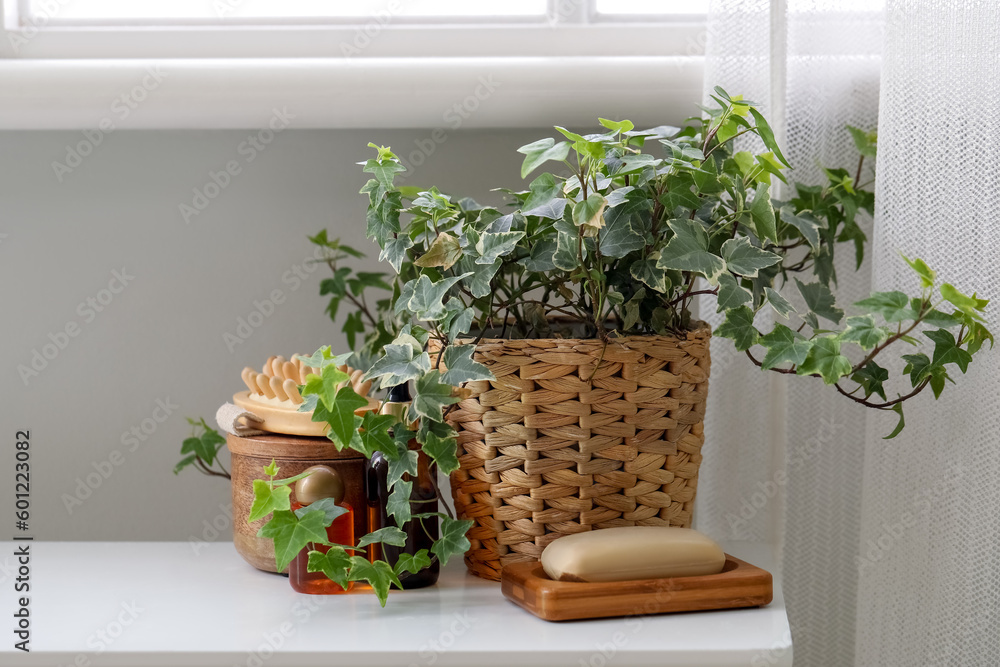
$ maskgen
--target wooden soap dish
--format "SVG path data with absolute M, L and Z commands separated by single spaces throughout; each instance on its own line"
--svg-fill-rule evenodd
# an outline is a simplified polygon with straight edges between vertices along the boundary
M 772 576 L 769 572 L 727 554 L 722 573 L 711 575 L 599 583 L 555 581 L 547 576 L 539 562 L 526 562 L 507 565 L 502 571 L 501 586 L 503 596 L 543 620 L 556 621 L 754 607 L 769 604 L 773 598 Z

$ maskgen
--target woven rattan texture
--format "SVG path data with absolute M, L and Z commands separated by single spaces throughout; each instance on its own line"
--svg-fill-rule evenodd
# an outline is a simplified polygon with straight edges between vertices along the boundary
M 469 570 L 484 578 L 498 580 L 503 566 L 516 562 L 537 560 L 545 546 L 562 535 L 615 526 L 648 525 L 690 526 L 704 437 L 703 428 L 710 365 L 708 328 L 688 332 L 685 338 L 654 336 L 618 338 L 605 345 L 601 340 L 544 339 L 536 340 L 482 340 L 473 357 L 490 368 L 496 380 L 468 383 L 473 397 L 462 401 L 448 416 L 457 429 L 461 468 L 450 477 L 457 513 L 476 522 L 468 534 L 472 547 L 465 557 Z

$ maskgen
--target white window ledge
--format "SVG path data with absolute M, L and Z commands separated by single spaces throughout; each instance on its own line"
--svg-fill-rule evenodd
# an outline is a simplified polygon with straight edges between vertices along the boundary
M 665 56 L 409 58 L 296 58 L 74 59 L 0 59 L 0 129 L 250 129 L 266 127 L 280 111 L 290 128 L 483 128 L 593 125 L 597 117 L 629 118 L 641 126 L 678 122 L 694 112 L 702 91 L 702 56 L 669 55 Z

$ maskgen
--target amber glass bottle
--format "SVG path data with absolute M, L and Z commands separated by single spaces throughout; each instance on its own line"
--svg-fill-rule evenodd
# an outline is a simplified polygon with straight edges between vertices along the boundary
M 368 506 L 369 529 L 373 531 L 385 527 L 396 525 L 394 519 L 388 515 L 386 509 L 389 492 L 387 483 L 388 461 L 377 451 L 368 462 L 366 479 Z M 422 549 L 429 549 L 440 533 L 437 516 L 409 521 L 402 528 L 407 537 L 405 547 L 376 544 L 370 547 L 369 555 L 372 560 L 381 558 L 394 565 L 401 553 L 413 554 Z M 419 452 L 417 478 L 406 475 L 402 479 L 412 481 L 411 499 L 414 513 L 438 512 L 437 494 L 435 480 L 436 468 L 425 453 Z M 430 566 L 418 573 L 400 575 L 400 581 L 405 589 L 414 589 L 433 585 L 438 581 L 440 566 L 435 558 Z M 411 399 L 407 384 L 393 386 L 382 411 L 403 417 Z M 410 449 L 419 450 L 419 445 L 414 439 L 409 442 Z
M 336 504 L 347 509 L 346 513 L 336 518 L 326 530 L 328 541 L 335 544 L 355 545 L 355 538 L 353 524 L 353 508 L 343 502 L 344 488 L 342 480 L 337 472 L 327 466 L 318 465 L 310 469 L 313 473 L 295 483 L 295 499 L 292 503 L 292 511 L 305 507 L 323 498 L 333 498 Z M 330 580 L 321 572 L 309 572 L 307 568 L 309 548 L 302 550 L 289 565 L 289 580 L 293 589 L 300 593 L 315 594 L 334 594 L 343 593 L 353 588 L 353 582 L 349 582 L 347 589 Z M 315 545 L 315 550 L 325 553 L 330 548 L 323 545 Z M 353 551 L 348 550 L 348 554 L 352 555 Z

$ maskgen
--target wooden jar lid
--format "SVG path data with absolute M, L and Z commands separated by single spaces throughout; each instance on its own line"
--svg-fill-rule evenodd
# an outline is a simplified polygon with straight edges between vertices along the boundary
M 271 434 L 243 437 L 226 433 L 227 447 L 232 454 L 271 459 L 308 461 L 313 460 L 357 459 L 365 457 L 360 453 L 349 448 L 339 451 L 327 437 L 311 437 Z

